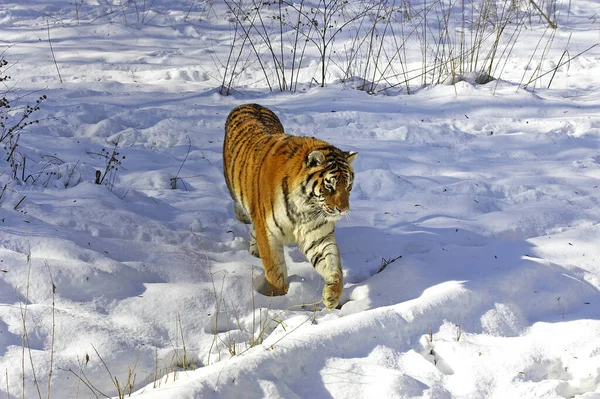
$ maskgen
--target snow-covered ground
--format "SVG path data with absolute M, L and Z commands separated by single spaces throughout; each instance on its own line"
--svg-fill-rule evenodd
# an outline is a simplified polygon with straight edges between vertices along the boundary
M 15 105 L 33 104 L 40 95 L 48 96 L 34 116 L 41 121 L 22 131 L 17 152 L 26 157 L 25 182 L 14 180 L 9 162 L 0 161 L 0 269 L 0 397 L 48 397 L 71 398 L 115 396 L 131 382 L 135 397 L 169 399 L 209 397 L 252 398 L 600 398 L 600 46 L 588 51 L 524 88 L 523 83 L 599 42 L 600 26 L 596 1 L 538 2 L 557 6 L 558 30 L 549 30 L 543 20 L 528 23 L 503 66 L 501 79 L 487 84 L 421 85 L 415 80 L 411 96 L 404 91 L 370 96 L 332 74 L 324 88 L 318 87 L 318 53 L 307 51 L 296 92 L 268 92 L 258 64 L 250 62 L 229 97 L 218 94 L 233 28 L 221 1 L 178 1 L 6 0 L 0 4 L 0 47 L 7 62 L 5 89 Z M 314 136 L 358 153 L 350 216 L 339 221 L 336 230 L 346 280 L 341 308 L 329 312 L 319 303 L 323 281 L 295 247 L 285 250 L 291 283 L 287 296 L 267 298 L 253 289 L 264 275 L 259 260 L 247 253 L 249 228 L 236 220 L 223 177 L 221 150 L 225 117 L 233 107 L 246 102 L 259 102 L 277 112 L 288 133 Z M 94 184 L 96 170 L 104 171 L 116 142 L 121 166 L 105 179 L 115 185 Z M 406 59 L 421 54 L 415 36 Z

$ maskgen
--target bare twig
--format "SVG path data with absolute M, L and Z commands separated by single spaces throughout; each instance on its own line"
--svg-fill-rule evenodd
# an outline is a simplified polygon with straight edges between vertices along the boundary
M 47 399 L 50 399 L 51 387 L 51 380 L 53 372 L 54 356 L 55 329 L 56 324 L 55 321 L 55 304 L 56 286 L 53 279 L 48 263 L 46 261 L 46 266 L 49 274 L 52 286 L 52 320 L 51 339 L 50 362 L 50 367 L 48 375 Z
M 14 210 L 17 210 L 18 208 L 21 204 L 26 198 L 28 196 L 23 196 L 21 200 L 14 206 Z
M 98 393 L 106 398 L 111 398 L 107 394 L 103 393 L 96 388 L 87 378 L 85 374 L 81 369 L 81 363 L 80 366 L 80 374 L 77 373 L 70 368 L 64 371 L 67 371 L 71 373 L 77 378 L 79 382 L 81 382 L 88 387 L 88 388 L 92 393 L 96 399 L 98 399 Z
M 37 390 L 39 399 L 42 399 L 41 391 L 37 380 L 29 338 L 27 327 L 27 313 L 29 300 L 30 282 L 31 271 L 32 267 L 31 262 L 31 250 L 29 247 L 27 257 L 27 262 L 28 266 L 25 299 L 25 304 L 19 303 L 21 312 L 23 333 L 22 334 L 22 354 L 21 352 L 22 360 L 22 391 L 23 399 L 25 399 L 25 349 L 28 352 L 34 384 Z
M 382 257 L 380 267 L 376 273 L 376 274 L 381 272 L 390 264 L 403 257 L 400 254 L 399 256 L 392 258 L 387 259 Z
M 180 180 L 179 175 L 191 151 L 192 145 L 189 135 L 185 135 L 188 140 L 188 149 L 184 158 L 175 176 L 176 177 L 171 178 L 171 188 L 176 190 L 177 186 L 177 180 Z M 185 183 L 184 186 L 185 188 Z
M 537 76 L 536 78 L 532 78 L 525 86 L 526 87 L 531 83 L 551 73 L 555 72 L 555 70 L 561 67 L 566 64 L 570 63 L 572 60 L 577 58 L 583 54 L 600 45 L 600 41 L 582 51 L 572 57 L 570 57 L 565 61 L 561 63 L 560 63 L 554 68 L 542 74 Z
M 59 78 L 61 85 L 63 82 L 62 77 L 56 60 L 55 55 L 53 48 L 50 33 L 50 29 L 49 22 L 47 19 L 47 28 L 48 40 L 52 56 L 54 62 Z
M 548 23 L 553 29 L 556 29 L 557 28 L 557 24 L 551 21 L 549 18 L 541 9 L 536 3 L 534 0 L 530 0 L 530 2 Z

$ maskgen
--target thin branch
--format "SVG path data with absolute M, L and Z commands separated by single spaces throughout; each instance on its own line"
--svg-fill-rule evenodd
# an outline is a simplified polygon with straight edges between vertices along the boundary
M 54 356 L 55 329 L 56 324 L 55 321 L 55 302 L 56 288 L 50 268 L 46 261 L 46 265 L 49 274 L 52 286 L 52 319 L 51 342 L 50 365 L 50 369 L 48 375 L 47 399 L 50 399 L 51 387 L 51 380 L 53 372 Z
M 62 77 L 56 60 L 55 55 L 53 48 L 50 33 L 50 29 L 49 22 L 47 19 L 47 26 L 48 40 L 52 56 L 54 62 L 59 78 L 61 85 L 63 82 Z
M 536 3 L 534 0 L 530 0 L 530 2 L 548 23 L 553 29 L 557 29 L 557 24 L 551 21 L 549 18 L 541 9 Z

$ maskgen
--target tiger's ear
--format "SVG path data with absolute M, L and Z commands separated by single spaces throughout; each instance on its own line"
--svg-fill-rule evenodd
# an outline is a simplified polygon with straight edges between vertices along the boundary
M 350 151 L 348 152 L 346 152 L 346 161 L 350 164 L 355 160 L 358 154 L 358 152 Z
M 313 167 L 321 165 L 324 162 L 325 158 L 324 154 L 320 151 L 316 150 L 311 152 L 310 152 L 307 158 L 307 166 L 309 167 Z

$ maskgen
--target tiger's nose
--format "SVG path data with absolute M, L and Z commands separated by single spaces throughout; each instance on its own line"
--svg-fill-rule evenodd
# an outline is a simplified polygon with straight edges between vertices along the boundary
M 337 213 L 345 213 L 349 210 L 349 206 L 345 205 L 347 206 L 335 206 L 334 209 Z
M 341 212 L 347 212 L 349 209 L 349 201 L 347 200 L 341 199 L 336 206 L 337 209 Z

